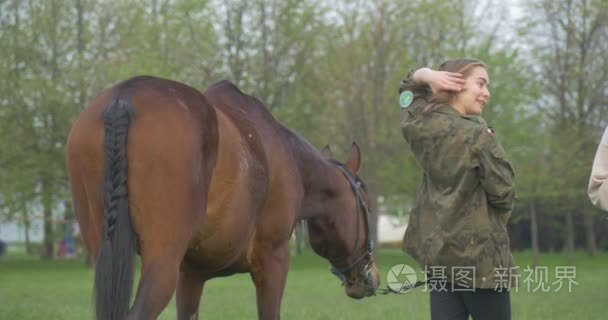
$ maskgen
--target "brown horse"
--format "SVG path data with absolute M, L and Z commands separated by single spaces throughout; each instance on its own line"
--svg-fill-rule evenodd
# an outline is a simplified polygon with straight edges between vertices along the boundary
M 151 77 L 136 77 L 121 83 L 100 94 L 82 113 L 74 124 L 67 143 L 67 162 L 71 183 L 74 206 L 85 242 L 95 260 L 96 319 L 155 319 L 168 303 L 176 290 L 178 319 L 197 319 L 200 299 L 205 280 L 237 273 L 250 273 L 255 285 L 259 319 L 278 319 L 289 263 L 289 241 L 295 222 L 307 218 L 312 248 L 329 261 L 333 272 L 342 279 L 348 297 L 359 298 L 373 295 L 379 283 L 369 232 L 367 191 L 356 174 L 360 165 L 360 149 L 354 144 L 344 164 L 328 158 L 328 148 L 320 153 L 304 139 L 277 122 L 259 100 L 244 94 L 234 85 L 225 81 L 213 85 L 204 94 L 182 83 Z M 141 256 L 141 276 L 134 302 L 130 305 L 136 252 Z

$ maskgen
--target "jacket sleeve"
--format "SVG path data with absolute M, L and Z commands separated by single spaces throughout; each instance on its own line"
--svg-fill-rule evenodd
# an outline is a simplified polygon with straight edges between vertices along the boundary
M 597 150 L 593 164 L 588 189 L 588 194 L 591 201 L 598 208 L 608 211 L 608 129 L 607 127 Z
M 432 95 L 432 90 L 428 84 L 424 83 L 416 83 L 413 77 L 415 72 L 418 69 L 413 69 L 400 81 L 399 94 L 405 91 L 410 90 L 413 94 L 413 101 L 410 108 L 415 109 L 419 107 L 427 104 Z
M 495 138 L 485 129 L 481 129 L 479 140 L 478 159 L 478 170 L 481 184 L 486 192 L 489 205 L 495 208 L 497 213 L 509 214 L 513 208 L 515 195 L 515 189 L 514 182 L 515 174 L 513 168 L 509 162 L 505 157 L 505 151 Z

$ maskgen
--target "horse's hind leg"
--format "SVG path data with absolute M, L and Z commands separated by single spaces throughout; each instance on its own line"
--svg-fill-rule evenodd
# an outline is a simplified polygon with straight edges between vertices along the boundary
M 101 240 L 101 225 L 102 205 L 100 199 L 92 197 L 86 193 L 88 189 L 79 174 L 86 174 L 82 172 L 75 173 L 70 165 L 71 189 L 74 209 L 80 228 L 80 232 L 89 256 L 91 265 L 95 265 L 95 260 L 98 254 Z M 100 181 L 96 177 L 93 181 Z M 93 190 L 94 192 L 99 190 Z
M 147 178 L 133 179 L 131 185 L 133 204 L 132 216 L 137 230 L 142 263 L 141 272 L 141 278 L 137 294 L 129 315 L 129 320 L 139 320 L 156 319 L 169 302 L 176 288 L 180 271 L 180 266 L 186 252 L 188 244 L 195 231 L 199 229 L 204 221 L 207 200 L 205 192 L 207 186 L 195 186 L 189 185 L 186 173 L 175 170 L 168 174 L 149 174 L 154 170 L 149 170 L 144 166 L 139 167 L 133 166 L 132 174 L 136 177 L 143 177 L 147 174 Z M 176 168 L 188 168 L 188 165 L 180 165 Z
M 187 267 L 183 267 L 179 277 L 176 294 L 177 316 L 177 320 L 194 320 L 198 319 L 198 314 L 200 299 L 204 285 L 205 280 L 200 277 L 198 273 L 187 270 Z
M 179 197 L 167 197 L 175 202 L 176 211 L 167 209 L 168 202 L 167 198 L 160 198 L 155 201 L 148 201 L 140 203 L 142 207 L 140 211 L 135 209 L 136 223 L 145 223 L 146 228 L 139 228 L 140 249 L 142 258 L 141 275 L 138 291 L 128 317 L 129 320 L 141 320 L 156 319 L 169 302 L 176 288 L 180 271 L 180 266 L 184 257 L 190 238 L 195 230 L 200 227 L 203 219 L 197 219 L 195 215 L 203 215 L 204 211 L 195 210 L 193 206 L 188 206 L 188 199 Z M 149 188 L 158 188 L 160 184 L 152 184 Z M 156 211 L 153 207 L 157 207 Z
M 89 141 L 97 141 L 100 145 L 103 140 L 103 127 L 97 123 L 88 123 L 79 119 L 74 125 L 66 145 L 66 162 L 70 180 L 73 204 L 73 208 L 79 224 L 82 238 L 91 258 L 90 265 L 95 265 L 101 241 L 102 220 L 103 210 L 101 185 L 99 182 L 103 180 L 103 150 L 96 148 L 96 144 Z
M 128 320 L 139 320 L 156 319 L 163 310 L 168 304 L 172 296 L 175 291 L 179 275 L 179 267 L 184 254 L 187 242 L 172 242 L 166 238 L 159 242 L 167 246 L 146 249 L 154 255 L 152 256 L 142 252 L 142 271 L 137 293 L 132 307 L 129 313 Z
M 133 187 L 134 210 L 132 215 L 137 229 L 142 262 L 140 283 L 136 297 L 129 315 L 130 320 L 139 320 L 156 319 L 169 302 L 176 288 L 180 271 L 180 267 L 190 240 L 195 231 L 201 227 L 206 207 L 206 198 L 201 187 L 192 191 L 179 189 L 181 179 L 176 175 L 168 177 L 164 176 L 149 175 L 145 183 L 143 179 L 137 181 L 143 185 Z M 198 198 L 190 197 L 189 194 L 204 194 Z M 162 196 L 166 188 L 172 192 Z M 141 191 L 138 187 L 145 188 L 145 192 Z M 144 198 L 146 201 L 137 201 Z
M 143 101 L 149 106 L 139 112 L 139 122 L 134 122 L 130 134 L 129 194 L 131 201 L 131 216 L 138 236 L 140 253 L 142 261 L 141 278 L 137 294 L 129 314 L 129 320 L 156 319 L 169 302 L 176 288 L 181 264 L 192 236 L 202 227 L 206 213 L 208 192 L 212 169 L 215 165 L 215 148 L 217 140 L 214 119 L 210 114 L 207 118 L 200 119 L 206 115 L 195 115 L 204 108 L 186 108 L 181 105 L 175 108 L 165 109 L 161 105 L 176 103 L 172 101 L 163 101 L 162 97 L 157 101 Z M 146 116 L 146 110 L 157 113 Z M 204 119 L 205 128 L 199 128 Z

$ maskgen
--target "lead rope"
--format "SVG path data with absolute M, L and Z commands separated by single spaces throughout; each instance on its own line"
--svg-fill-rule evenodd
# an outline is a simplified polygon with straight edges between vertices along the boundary
M 401 287 L 399 291 L 395 291 L 395 290 L 387 286 L 386 288 L 380 288 L 376 290 L 377 295 L 378 294 L 384 295 L 391 294 L 402 294 L 407 293 L 412 290 L 420 286 L 427 284 L 430 280 L 431 279 L 427 279 L 423 281 L 418 281 L 414 284 L 413 285 L 409 282 L 404 283 Z

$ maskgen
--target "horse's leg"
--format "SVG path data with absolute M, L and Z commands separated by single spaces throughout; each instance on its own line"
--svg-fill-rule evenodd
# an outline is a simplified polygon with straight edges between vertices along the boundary
M 147 260 L 142 258 L 142 274 L 136 297 L 127 319 L 130 320 L 141 320 L 156 319 L 169 302 L 175 290 L 178 278 L 180 258 L 176 256 L 166 255 Z
M 195 216 L 205 214 L 197 208 L 207 203 L 204 197 L 201 205 L 195 205 L 193 200 L 186 197 L 178 197 L 174 195 L 166 198 L 160 197 L 139 203 L 140 207 L 135 206 L 139 210 L 133 210 L 135 224 L 140 226 L 138 232 L 142 263 L 141 270 L 141 276 L 138 291 L 128 317 L 129 320 L 141 320 L 156 319 L 169 302 L 176 288 L 180 273 L 180 266 L 186 252 L 188 244 L 195 230 L 199 228 L 203 219 Z M 150 185 L 149 189 L 156 188 L 162 188 L 163 184 L 154 180 Z M 155 177 L 149 177 L 148 182 Z M 154 195 L 158 192 L 150 192 Z M 174 210 L 170 208 L 172 203 Z
M 141 269 L 141 276 L 134 302 L 128 316 L 128 320 L 147 320 L 156 319 L 169 302 L 176 288 L 180 273 L 180 266 L 186 252 L 189 241 L 195 229 L 199 228 L 201 219 L 196 219 L 193 214 L 199 211 L 193 209 L 195 205 L 188 205 L 189 198 L 170 197 L 175 203 L 175 210 L 168 209 L 168 198 L 159 198 L 154 201 L 150 200 L 140 205 L 149 207 L 138 210 L 133 210 L 136 223 L 143 223 L 142 216 L 148 224 L 138 230 L 142 264 Z M 155 183 L 149 188 L 159 188 L 160 183 Z M 164 209 L 155 211 L 155 207 Z M 171 212 L 171 214 L 163 214 L 163 212 Z
M 134 122 L 129 138 L 131 143 L 129 151 L 134 159 L 134 164 L 129 167 L 129 192 L 133 209 L 131 215 L 138 237 L 142 263 L 140 285 L 128 318 L 130 320 L 141 320 L 156 319 L 169 302 L 176 288 L 180 272 L 180 267 L 189 243 L 195 232 L 201 228 L 206 214 L 207 198 L 212 170 L 215 165 L 215 153 L 216 133 L 211 131 L 215 128 L 214 117 L 205 121 L 206 127 L 201 132 L 198 126 L 200 119 L 192 113 L 203 108 L 191 107 L 191 112 L 179 113 L 175 110 L 190 110 L 182 106 L 170 109 L 172 113 L 154 115 L 146 118 L 143 109 L 139 115 L 140 122 Z M 179 138 L 172 134 L 172 129 L 179 133 Z M 171 100 L 166 103 L 175 103 Z
M 185 192 L 178 192 L 166 197 L 149 198 L 144 202 L 135 202 L 137 210 L 133 210 L 134 221 L 137 226 L 142 261 L 140 282 L 138 287 L 138 291 L 128 317 L 129 320 L 141 320 L 156 319 L 169 302 L 176 288 L 180 273 L 180 266 L 183 260 L 190 240 L 195 231 L 199 228 L 203 221 L 204 210 L 200 210 L 206 203 L 206 198 L 202 197 L 202 204 L 197 205 L 195 200 L 186 196 L 180 197 L 174 194 L 188 194 Z M 161 188 L 165 185 L 158 181 L 153 181 L 148 188 L 151 194 L 161 194 L 154 188 Z M 154 180 L 157 176 L 149 176 L 147 181 Z M 179 183 L 169 183 L 174 186 Z M 137 194 L 133 192 L 135 199 Z
M 198 312 L 201 296 L 205 281 L 196 273 L 182 268 L 177 286 L 176 296 L 177 316 L 177 320 L 198 320 Z
M 101 240 L 101 226 L 100 224 L 102 212 L 102 205 L 100 201 L 97 197 L 89 197 L 87 194 L 85 184 L 76 173 L 70 173 L 75 176 L 71 178 L 71 187 L 74 210 L 80 227 L 80 232 L 89 257 L 87 262 L 94 266 L 96 262 L 97 257 Z M 100 178 L 94 181 L 102 180 Z
M 88 262 L 95 266 L 98 253 L 101 241 L 103 206 L 102 199 L 98 195 L 102 194 L 101 186 L 99 182 L 103 180 L 103 170 L 96 170 L 93 168 L 102 168 L 103 155 L 102 150 L 98 150 L 88 143 L 89 135 L 97 135 L 101 138 L 101 128 L 95 128 L 87 125 L 86 129 L 79 130 L 75 125 L 66 144 L 66 158 L 71 187 L 73 208 L 80 227 L 80 232 L 82 239 L 90 257 Z M 78 126 L 83 126 L 79 122 Z M 81 133 L 85 131 L 87 135 Z M 90 157 L 84 157 L 85 154 Z
M 251 275 L 256 288 L 256 293 L 258 312 L 258 318 L 261 320 L 276 320 L 280 319 L 280 306 L 286 282 L 290 256 L 289 251 L 289 243 L 288 241 L 276 248 L 266 248 L 262 245 L 255 248 L 255 254 L 252 258 L 251 269 Z

